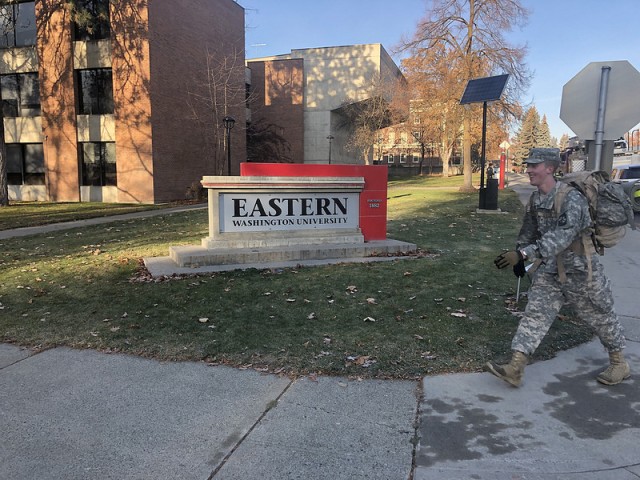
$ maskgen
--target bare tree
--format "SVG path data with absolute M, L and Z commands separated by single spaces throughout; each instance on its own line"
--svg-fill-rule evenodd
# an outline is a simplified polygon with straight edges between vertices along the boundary
M 509 112 L 529 83 L 530 75 L 524 63 L 526 48 L 511 46 L 504 37 L 504 33 L 524 24 L 528 17 L 528 11 L 516 0 L 433 0 L 433 6 L 419 23 L 412 39 L 404 41 L 401 49 L 414 52 L 439 46 L 448 52 L 460 78 L 464 83 L 471 79 L 498 73 L 510 73 L 510 79 L 504 99 L 499 105 Z M 463 189 L 472 189 L 471 136 L 472 119 L 475 115 L 473 106 L 463 109 L 462 125 L 464 158 L 464 182 Z
M 243 106 L 247 103 L 245 85 L 240 86 L 235 80 L 240 75 L 244 75 L 244 58 L 242 53 L 234 49 L 231 55 L 221 54 L 224 50 L 220 44 L 220 48 L 216 51 L 207 50 L 206 59 L 206 82 L 198 82 L 189 88 L 190 106 L 194 119 L 206 125 L 222 126 L 223 120 L 231 111 Z M 205 143 L 212 162 L 212 166 L 217 175 L 221 175 L 225 169 L 226 138 L 221 128 L 214 127 L 207 138 L 203 139 Z M 237 123 L 235 127 L 239 129 L 245 127 Z
M 341 105 L 337 112 L 342 118 L 337 127 L 348 132 L 347 150 L 354 152 L 363 158 L 365 164 L 369 160 L 373 146 L 377 140 L 377 132 L 381 129 L 387 127 L 398 120 L 400 114 L 391 100 L 402 84 L 401 80 L 394 82 L 386 82 L 381 79 L 371 81 L 368 97 L 364 100 L 356 101 L 347 98 Z

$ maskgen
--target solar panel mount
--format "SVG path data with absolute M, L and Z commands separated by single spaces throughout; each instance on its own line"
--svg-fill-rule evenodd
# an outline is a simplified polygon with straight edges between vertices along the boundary
M 509 76 L 508 74 L 500 75 L 469 80 L 466 87 L 460 102 L 461 105 L 475 103 L 495 101 L 499 100 L 505 88 Z

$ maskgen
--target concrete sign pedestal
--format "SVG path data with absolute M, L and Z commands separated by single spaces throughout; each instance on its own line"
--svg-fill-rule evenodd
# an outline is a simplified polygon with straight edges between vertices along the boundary
M 203 178 L 202 183 L 208 190 L 209 231 L 200 246 L 170 246 L 169 259 L 144 261 L 153 276 L 154 265 L 165 274 L 172 263 L 176 272 L 185 273 L 185 269 L 199 269 L 203 267 L 228 265 L 237 268 L 248 265 L 265 268 L 274 263 L 359 259 L 376 256 L 382 258 L 415 252 L 417 245 L 388 239 L 366 241 L 360 229 L 360 196 L 365 184 L 364 177 L 318 177 L 216 176 Z

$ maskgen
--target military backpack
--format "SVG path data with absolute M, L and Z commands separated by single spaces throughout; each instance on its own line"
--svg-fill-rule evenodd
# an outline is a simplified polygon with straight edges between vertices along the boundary
M 621 184 L 610 181 L 608 173 L 602 171 L 585 171 L 569 173 L 560 178 L 560 182 L 568 187 L 561 188 L 555 199 L 555 208 L 558 215 L 566 194 L 573 188 L 586 197 L 592 222 L 591 240 L 597 253 L 604 255 L 604 249 L 615 246 L 625 234 L 627 224 L 635 230 L 634 214 L 631 202 Z

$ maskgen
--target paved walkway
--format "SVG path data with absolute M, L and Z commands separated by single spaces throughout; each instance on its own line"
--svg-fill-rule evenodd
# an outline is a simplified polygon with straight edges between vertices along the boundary
M 640 478 L 640 392 L 635 375 L 623 384 L 605 389 L 593 378 L 606 364 L 606 354 L 595 341 L 528 367 L 522 388 L 516 389 L 485 373 L 426 376 L 421 382 L 369 380 L 361 381 L 330 377 L 291 379 L 252 371 L 193 363 L 158 362 L 134 357 L 58 348 L 36 354 L 14 346 L 0 344 L 0 479 L 22 480 L 43 479 L 271 479 L 490 480 L 579 480 L 631 480 Z M 625 326 L 629 342 L 627 353 L 634 372 L 640 368 L 639 257 L 640 231 L 629 232 L 621 244 L 602 258 L 614 289 L 617 309 Z M 513 180 L 510 187 L 526 191 L 526 181 Z

